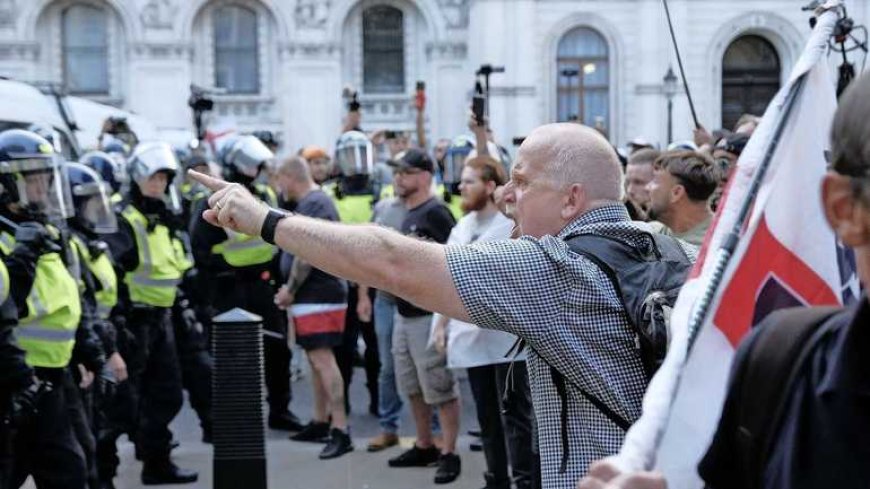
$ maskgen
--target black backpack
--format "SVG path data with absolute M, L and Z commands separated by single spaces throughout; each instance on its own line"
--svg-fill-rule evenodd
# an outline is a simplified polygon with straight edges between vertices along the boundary
M 622 304 L 626 318 L 636 334 L 636 342 L 647 378 L 651 379 L 664 360 L 670 338 L 670 315 L 680 291 L 693 265 L 676 238 L 663 235 L 644 232 L 652 242 L 650 249 L 645 253 L 617 238 L 598 234 L 580 234 L 568 236 L 566 240 L 570 249 L 593 262 L 607 275 Z
M 670 337 L 670 313 L 693 264 L 677 240 L 673 237 L 637 230 L 649 238 L 651 245 L 646 254 L 618 237 L 589 232 L 570 235 L 565 239 L 570 249 L 595 263 L 609 279 L 621 301 L 626 319 L 636 334 L 636 342 L 646 375 L 649 380 L 663 362 L 666 355 Z M 551 376 L 561 402 L 561 431 L 562 453 L 560 473 L 567 471 L 568 452 L 567 409 L 567 390 L 564 376 L 550 364 Z M 580 394 L 618 427 L 626 432 L 632 423 L 620 415 L 595 396 L 579 386 L 575 385 Z M 508 355 L 515 350 L 517 355 L 524 349 L 525 343 L 519 339 Z

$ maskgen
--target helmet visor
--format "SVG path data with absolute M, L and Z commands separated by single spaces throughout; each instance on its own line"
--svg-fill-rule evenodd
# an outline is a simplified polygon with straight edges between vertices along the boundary
M 443 181 L 446 184 L 456 184 L 460 183 L 462 170 L 466 160 L 471 151 L 471 148 L 449 149 L 444 158 Z
M 52 221 L 61 221 L 74 216 L 74 211 L 70 190 L 66 176 L 61 167 L 62 163 L 58 156 L 51 158 L 39 158 L 24 160 L 19 160 L 12 162 L 19 170 L 14 172 L 18 196 L 18 205 L 24 210 Z
M 251 178 L 257 178 L 263 165 L 275 156 L 260 140 L 253 136 L 245 136 L 237 141 L 231 151 L 230 161 L 236 168 L 241 173 Z
M 173 178 L 178 171 L 179 166 L 175 155 L 170 146 L 165 144 L 154 144 L 135 153 L 131 159 L 130 168 L 132 175 L 140 185 L 155 174 L 161 171 L 170 172 Z
M 117 232 L 117 221 L 111 205 L 110 198 L 111 189 L 96 173 L 91 171 L 93 182 L 71 185 L 73 200 L 76 205 L 76 216 L 86 228 L 98 234 L 111 234 Z
M 341 172 L 345 176 L 370 175 L 372 170 L 372 158 L 371 147 L 366 144 L 359 144 L 351 143 L 340 147 L 336 150 L 336 163 Z

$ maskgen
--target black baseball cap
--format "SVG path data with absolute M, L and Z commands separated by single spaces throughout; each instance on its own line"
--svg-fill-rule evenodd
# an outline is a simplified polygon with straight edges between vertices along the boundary
M 750 139 L 750 136 L 746 134 L 741 134 L 732 134 L 721 139 L 716 145 L 716 149 L 721 149 L 729 153 L 740 156 Z
M 395 170 L 402 171 L 400 170 L 415 169 L 425 171 L 430 173 L 434 173 L 434 163 L 427 153 L 415 148 L 413 148 L 408 150 L 397 160 L 394 163 Z

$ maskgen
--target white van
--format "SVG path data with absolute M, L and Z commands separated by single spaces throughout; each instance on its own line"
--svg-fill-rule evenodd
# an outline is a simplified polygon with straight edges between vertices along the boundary
M 16 128 L 26 129 L 35 124 L 52 130 L 55 134 L 55 143 L 61 153 L 69 160 L 77 160 L 79 156 L 79 149 L 76 138 L 72 135 L 66 123 L 61 114 L 57 99 L 45 95 L 36 88 L 26 83 L 0 78 L 0 131 Z

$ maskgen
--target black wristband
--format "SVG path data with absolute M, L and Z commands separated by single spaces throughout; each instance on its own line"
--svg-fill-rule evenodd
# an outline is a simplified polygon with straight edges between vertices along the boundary
M 274 245 L 275 232 L 279 221 L 284 218 L 289 216 L 291 214 L 272 209 L 270 209 L 263 223 L 260 233 L 261 238 L 266 242 Z

